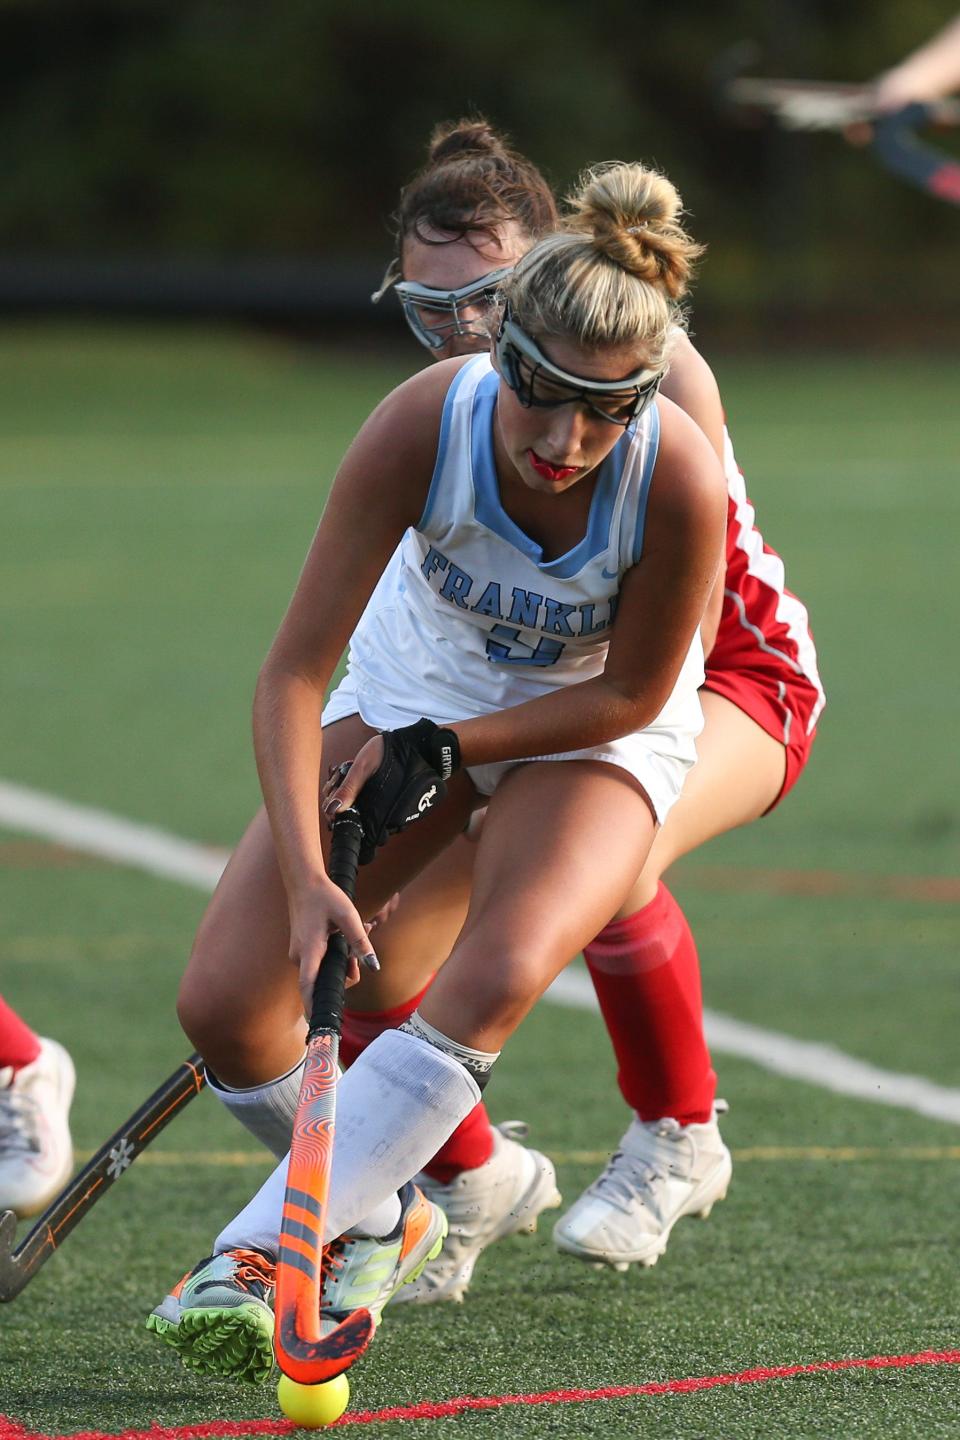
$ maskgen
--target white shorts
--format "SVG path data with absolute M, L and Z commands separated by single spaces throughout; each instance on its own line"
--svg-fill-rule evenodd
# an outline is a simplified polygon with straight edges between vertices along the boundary
M 672 706 L 671 725 L 656 725 L 593 748 L 532 757 L 541 761 L 594 760 L 619 766 L 636 779 L 648 797 L 660 825 L 681 793 L 686 776 L 697 760 L 696 739 L 704 723 L 698 695 L 694 691 L 682 707 Z M 423 706 L 414 712 L 394 704 L 381 695 L 359 694 L 353 676 L 348 673 L 326 702 L 321 720 L 324 727 L 355 714 L 374 730 L 398 729 L 425 716 L 440 724 L 449 724 L 466 717 L 431 714 L 429 695 L 419 697 Z M 465 768 L 480 795 L 491 795 L 507 771 L 526 760 L 509 760 Z

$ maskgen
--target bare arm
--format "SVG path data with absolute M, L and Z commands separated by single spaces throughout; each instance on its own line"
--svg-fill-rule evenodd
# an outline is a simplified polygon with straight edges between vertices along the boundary
M 914 101 L 929 101 L 941 98 L 960 89 L 960 16 L 957 17 L 927 42 L 874 82 L 873 95 L 879 107 L 884 110 L 896 110 Z
M 341 465 L 290 605 L 260 672 L 254 701 L 253 724 L 257 764 L 278 858 L 291 906 L 292 952 L 301 943 L 312 949 L 318 965 L 330 926 L 307 919 L 297 935 L 297 909 L 316 895 L 327 908 L 339 906 L 335 919 L 354 949 L 369 948 L 357 914 L 326 878 L 320 843 L 319 796 L 321 766 L 321 713 L 326 689 L 361 611 L 406 527 L 420 518 L 435 460 L 443 395 L 451 379 L 451 366 L 439 365 L 418 375 L 387 397 L 361 429 Z

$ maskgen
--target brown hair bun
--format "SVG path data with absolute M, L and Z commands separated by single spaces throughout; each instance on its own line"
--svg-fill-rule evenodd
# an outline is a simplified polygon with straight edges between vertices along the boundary
M 498 135 L 484 117 L 467 117 L 455 122 L 442 122 L 435 127 L 430 139 L 428 150 L 428 164 L 432 166 L 438 165 L 465 155 L 489 155 L 505 161 L 510 157 L 505 138 Z
M 514 221 L 530 242 L 558 224 L 556 205 L 549 185 L 533 164 L 511 147 L 506 136 L 499 134 L 481 114 L 436 126 L 431 137 L 426 165 L 403 190 L 396 218 L 398 255 L 406 238 L 414 236 L 428 243 L 446 243 L 429 237 L 433 231 L 450 237 L 491 235 L 497 226 Z

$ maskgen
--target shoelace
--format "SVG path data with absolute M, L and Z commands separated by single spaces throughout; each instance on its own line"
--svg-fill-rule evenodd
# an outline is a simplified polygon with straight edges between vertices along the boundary
M 333 1288 L 343 1276 L 349 1259 L 348 1252 L 350 1247 L 358 1243 L 358 1238 L 345 1235 L 337 1238 L 324 1247 L 321 1264 L 321 1297 L 320 1306 L 321 1320 L 337 1322 L 345 1318 L 350 1312 L 349 1303 L 346 1308 L 335 1305 L 331 1308 L 330 1301 L 336 1298 Z
M 345 1252 L 349 1241 L 347 1237 L 342 1236 L 330 1242 L 323 1250 L 321 1265 L 321 1288 L 325 1287 L 328 1279 L 335 1280 L 344 1267 L 345 1263 Z
M 613 1155 L 602 1173 L 590 1188 L 626 1214 L 640 1192 L 652 1199 L 653 1187 L 658 1181 L 665 1181 L 673 1171 L 667 1155 L 660 1153 L 642 1157 L 618 1149 Z M 683 1137 L 683 1129 L 675 1119 L 667 1117 L 658 1122 L 653 1133 L 654 1140 L 665 1140 L 672 1143 Z
M 237 1283 L 248 1289 L 254 1284 L 262 1285 L 267 1292 L 272 1291 L 276 1285 L 275 1267 L 272 1261 L 256 1250 L 237 1249 L 229 1252 L 230 1256 L 238 1262 L 234 1277 Z
M 0 1150 L 28 1154 L 40 1152 L 40 1108 L 34 1097 L 9 1089 L 0 1090 Z
M 630 1203 L 641 1190 L 652 1198 L 652 1187 L 658 1180 L 666 1180 L 671 1174 L 676 1175 L 667 1153 L 655 1148 L 654 1154 L 643 1156 L 632 1155 L 619 1150 L 613 1155 L 602 1173 L 589 1189 L 602 1194 L 624 1212 L 628 1211 Z M 671 1117 L 663 1117 L 652 1130 L 654 1147 L 659 1139 L 674 1143 L 680 1137 L 689 1141 L 690 1170 L 696 1165 L 697 1144 L 693 1137 L 684 1134 L 685 1128 Z M 729 1103 L 718 1097 L 714 1102 L 713 1115 L 715 1119 L 729 1112 Z

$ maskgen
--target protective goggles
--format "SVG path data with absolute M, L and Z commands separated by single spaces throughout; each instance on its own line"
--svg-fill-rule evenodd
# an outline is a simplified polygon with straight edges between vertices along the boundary
M 393 281 L 409 327 L 418 341 L 430 350 L 440 350 L 455 338 L 472 338 L 487 343 L 496 332 L 500 306 L 498 286 L 511 274 L 512 266 L 493 270 L 464 286 L 451 290 L 436 289 L 401 279 Z M 388 278 L 383 287 L 372 297 L 376 301 L 381 297 L 392 281 Z
M 642 370 L 613 384 L 608 381 L 596 381 L 570 374 L 553 363 L 506 312 L 496 340 L 495 352 L 503 378 L 523 407 L 553 407 L 570 403 L 583 403 L 592 413 L 609 422 L 626 428 L 643 414 L 656 395 L 663 378 L 663 371 Z

